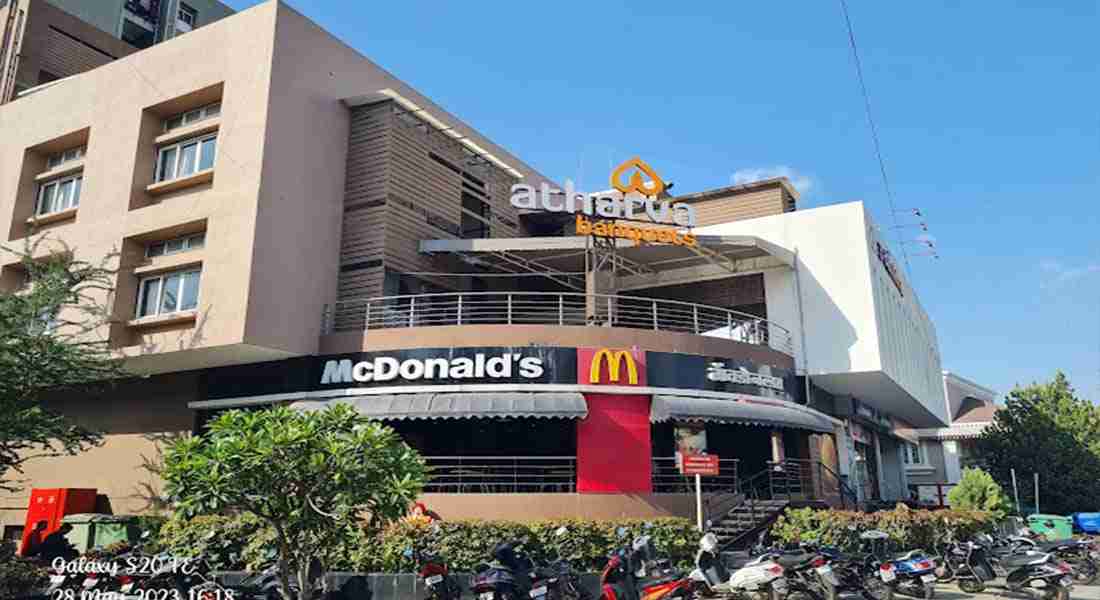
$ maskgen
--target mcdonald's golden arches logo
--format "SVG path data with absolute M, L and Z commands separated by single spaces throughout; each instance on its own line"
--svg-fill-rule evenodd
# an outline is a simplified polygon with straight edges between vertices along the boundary
M 645 385 L 645 379 L 644 362 L 637 357 L 631 350 L 603 348 L 599 349 L 589 348 L 579 348 L 578 353 L 578 375 L 579 383 L 596 384 L 635 385 Z
M 611 174 L 610 179 L 611 186 L 625 195 L 631 192 L 636 192 L 642 195 L 655 197 L 661 194 L 665 189 L 666 185 L 655 171 L 638 157 L 634 157 L 618 166 Z M 622 182 L 622 176 L 631 168 L 635 169 L 630 175 L 627 183 Z M 649 178 L 648 183 L 643 179 L 643 175 Z

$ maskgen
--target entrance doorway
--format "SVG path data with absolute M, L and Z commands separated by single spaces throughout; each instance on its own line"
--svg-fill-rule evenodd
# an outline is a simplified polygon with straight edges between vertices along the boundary
M 854 444 L 857 457 L 856 469 L 859 477 L 859 485 L 862 489 L 864 498 L 873 501 L 881 501 L 881 496 L 878 484 L 879 478 L 879 468 L 874 446 L 856 441 Z

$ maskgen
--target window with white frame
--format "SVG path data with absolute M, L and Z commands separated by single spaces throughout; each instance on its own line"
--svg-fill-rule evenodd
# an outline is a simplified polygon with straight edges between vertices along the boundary
M 173 254 L 203 248 L 205 239 L 205 233 L 198 233 L 165 241 L 152 243 L 146 247 L 146 256 L 149 258 Z
M 159 148 L 158 155 L 156 177 L 157 182 L 168 181 L 189 176 L 199 172 L 208 170 L 213 168 L 216 152 L 216 133 L 206 136 L 185 140 L 181 142 Z
M 178 9 L 176 27 L 179 32 L 187 32 L 193 30 L 197 22 L 197 12 L 193 7 L 181 2 Z
M 207 119 L 216 117 L 220 115 L 220 102 L 218 102 L 171 116 L 164 121 L 164 130 L 169 131 L 183 126 L 188 125 Z
M 197 309 L 201 269 L 190 269 L 171 272 L 143 278 L 140 282 L 138 296 L 136 316 L 140 318 L 161 315 L 167 315 Z
M 40 184 L 34 215 L 42 216 L 60 212 L 79 206 L 83 178 L 81 174 L 77 174 L 52 180 Z
M 53 169 L 65 163 L 77 160 L 83 157 L 86 151 L 85 147 L 77 147 L 50 155 L 47 160 L 47 169 Z
M 904 442 L 902 446 L 905 465 L 916 466 L 923 465 L 925 464 L 923 448 L 922 444 Z

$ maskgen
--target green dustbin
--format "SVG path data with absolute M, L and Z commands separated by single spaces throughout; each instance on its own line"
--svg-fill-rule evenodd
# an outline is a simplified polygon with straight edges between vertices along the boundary
M 1036 514 L 1028 517 L 1028 524 L 1030 529 L 1034 532 L 1043 536 L 1050 541 L 1066 540 L 1072 538 L 1073 526 L 1072 518 L 1063 516 Z

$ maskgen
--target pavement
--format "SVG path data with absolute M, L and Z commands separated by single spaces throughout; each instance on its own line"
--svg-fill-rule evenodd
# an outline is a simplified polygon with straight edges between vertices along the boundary
M 966 594 L 953 585 L 937 584 L 936 589 L 935 600 L 1034 600 L 1040 596 L 993 589 L 989 589 L 979 594 Z M 1071 600 L 1100 600 L 1100 586 L 1075 586 L 1071 593 Z M 895 598 L 907 598 L 896 594 Z

